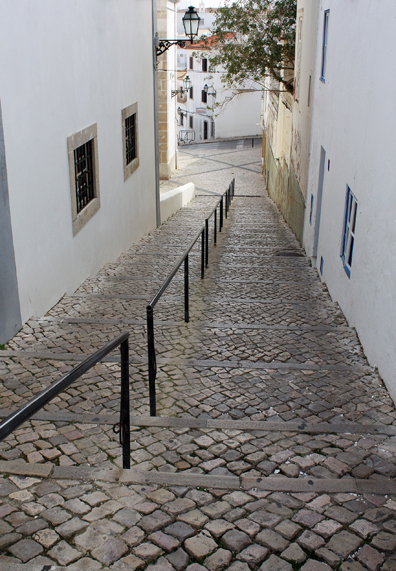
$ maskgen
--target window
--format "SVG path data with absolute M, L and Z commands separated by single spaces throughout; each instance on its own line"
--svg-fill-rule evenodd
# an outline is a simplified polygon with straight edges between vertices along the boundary
M 202 103 L 207 103 L 207 92 L 204 90 L 202 90 L 202 95 L 201 100 L 202 98 Z
M 193 57 L 189 57 L 189 69 L 192 70 L 193 70 Z
M 122 110 L 122 123 L 123 145 L 124 173 L 124 180 L 127 180 L 138 167 L 139 163 L 138 127 L 138 107 L 136 103 L 130 105 Z
M 207 72 L 207 61 L 209 61 L 205 58 L 203 58 L 202 61 L 202 70 L 203 72 Z
M 311 97 L 311 75 L 309 75 L 309 79 L 308 92 L 308 98 L 307 103 L 308 107 L 310 107 Z
M 341 258 L 348 277 L 350 277 L 353 255 L 357 210 L 357 201 L 348 185 L 347 187 L 346 202 L 344 226 Z
M 180 125 L 183 126 L 184 126 L 184 115 L 185 114 L 181 113 L 180 120 Z
M 191 86 L 189 91 L 189 95 L 190 99 L 193 99 L 193 86 Z
M 324 20 L 323 35 L 322 54 L 321 71 L 321 75 L 320 79 L 324 82 L 325 81 L 326 65 L 327 44 L 328 40 L 328 32 L 329 14 L 329 10 L 324 11 Z
M 97 123 L 87 128 L 74 134 L 67 139 L 68 149 L 70 181 L 72 213 L 73 235 L 76 235 L 81 228 L 85 225 L 100 208 L 99 185 L 98 159 L 97 142 Z
M 189 125 L 190 129 L 193 129 L 193 116 L 190 115 L 189 120 Z

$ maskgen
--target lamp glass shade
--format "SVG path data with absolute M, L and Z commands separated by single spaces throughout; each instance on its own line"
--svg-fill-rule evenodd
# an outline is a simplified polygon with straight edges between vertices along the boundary
M 199 23 L 201 19 L 196 11 L 193 6 L 190 6 L 184 15 L 182 19 L 185 32 L 186 36 L 189 36 L 191 40 L 193 37 L 198 35 Z
M 204 87 L 204 92 L 208 93 L 208 89 L 209 89 L 207 84 L 205 84 Z
M 192 84 L 192 82 L 188 75 L 184 78 L 183 82 L 183 86 L 185 90 L 187 90 L 191 88 Z

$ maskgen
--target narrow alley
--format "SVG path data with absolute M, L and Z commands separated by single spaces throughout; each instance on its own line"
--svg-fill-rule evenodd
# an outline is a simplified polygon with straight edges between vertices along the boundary
M 267 193 L 261 169 L 261 140 L 245 140 L 186 146 L 179 149 L 179 170 L 162 187 L 166 190 L 193 181 L 198 193 L 192 202 L 61 301 L 41 319 L 31 319 L 0 353 L 0 416 L 4 418 L 120 332 L 130 331 L 131 471 L 122 470 L 122 450 L 112 426 L 119 421 L 120 370 L 118 352 L 114 352 L 0 444 L 0 569 L 36 571 L 46 565 L 79 569 L 155 570 L 312 571 L 396 571 L 396 410 L 377 372 L 368 365 L 356 334 L 346 320 Z M 157 363 L 157 417 L 150 417 L 147 376 L 146 307 L 234 177 L 236 194 L 215 247 L 213 243 L 213 218 L 210 224 L 209 264 L 202 281 L 200 271 L 201 250 L 198 242 L 190 256 L 190 323 L 184 323 L 183 273 L 181 268 L 154 310 Z

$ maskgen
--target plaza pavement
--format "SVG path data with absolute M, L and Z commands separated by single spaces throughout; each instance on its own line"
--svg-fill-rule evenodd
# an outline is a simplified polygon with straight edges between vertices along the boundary
M 179 150 L 180 168 L 165 189 L 192 181 L 199 191 L 194 201 L 62 300 L 43 319 L 31 319 L 0 353 L 0 401 L 2 418 L 122 331 L 130 331 L 131 428 L 131 470 L 122 470 L 121 447 L 112 426 L 118 421 L 120 369 L 116 351 L 0 444 L 0 570 L 29 571 L 56 569 L 180 570 L 287 571 L 364 571 L 396 571 L 396 410 L 379 376 L 367 363 L 355 331 L 351 329 L 266 192 L 261 171 L 261 148 L 248 141 L 195 145 Z M 149 418 L 145 307 L 235 175 L 236 195 L 215 248 L 211 222 L 209 266 L 201 281 L 199 246 L 190 257 L 190 323 L 184 324 L 183 277 L 179 272 L 154 311 L 157 358 L 157 418 Z

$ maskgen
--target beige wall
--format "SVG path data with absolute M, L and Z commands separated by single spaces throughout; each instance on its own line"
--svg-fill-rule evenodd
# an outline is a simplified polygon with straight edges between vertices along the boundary
M 172 47 L 158 58 L 158 90 L 159 112 L 159 147 L 160 179 L 169 179 L 176 167 L 177 159 L 176 155 L 177 151 L 176 128 L 176 98 L 171 98 L 171 90 L 175 89 L 176 61 L 176 47 Z M 176 39 L 176 13 L 175 8 L 176 4 L 167 0 L 157 0 L 157 22 L 158 34 L 160 39 Z

